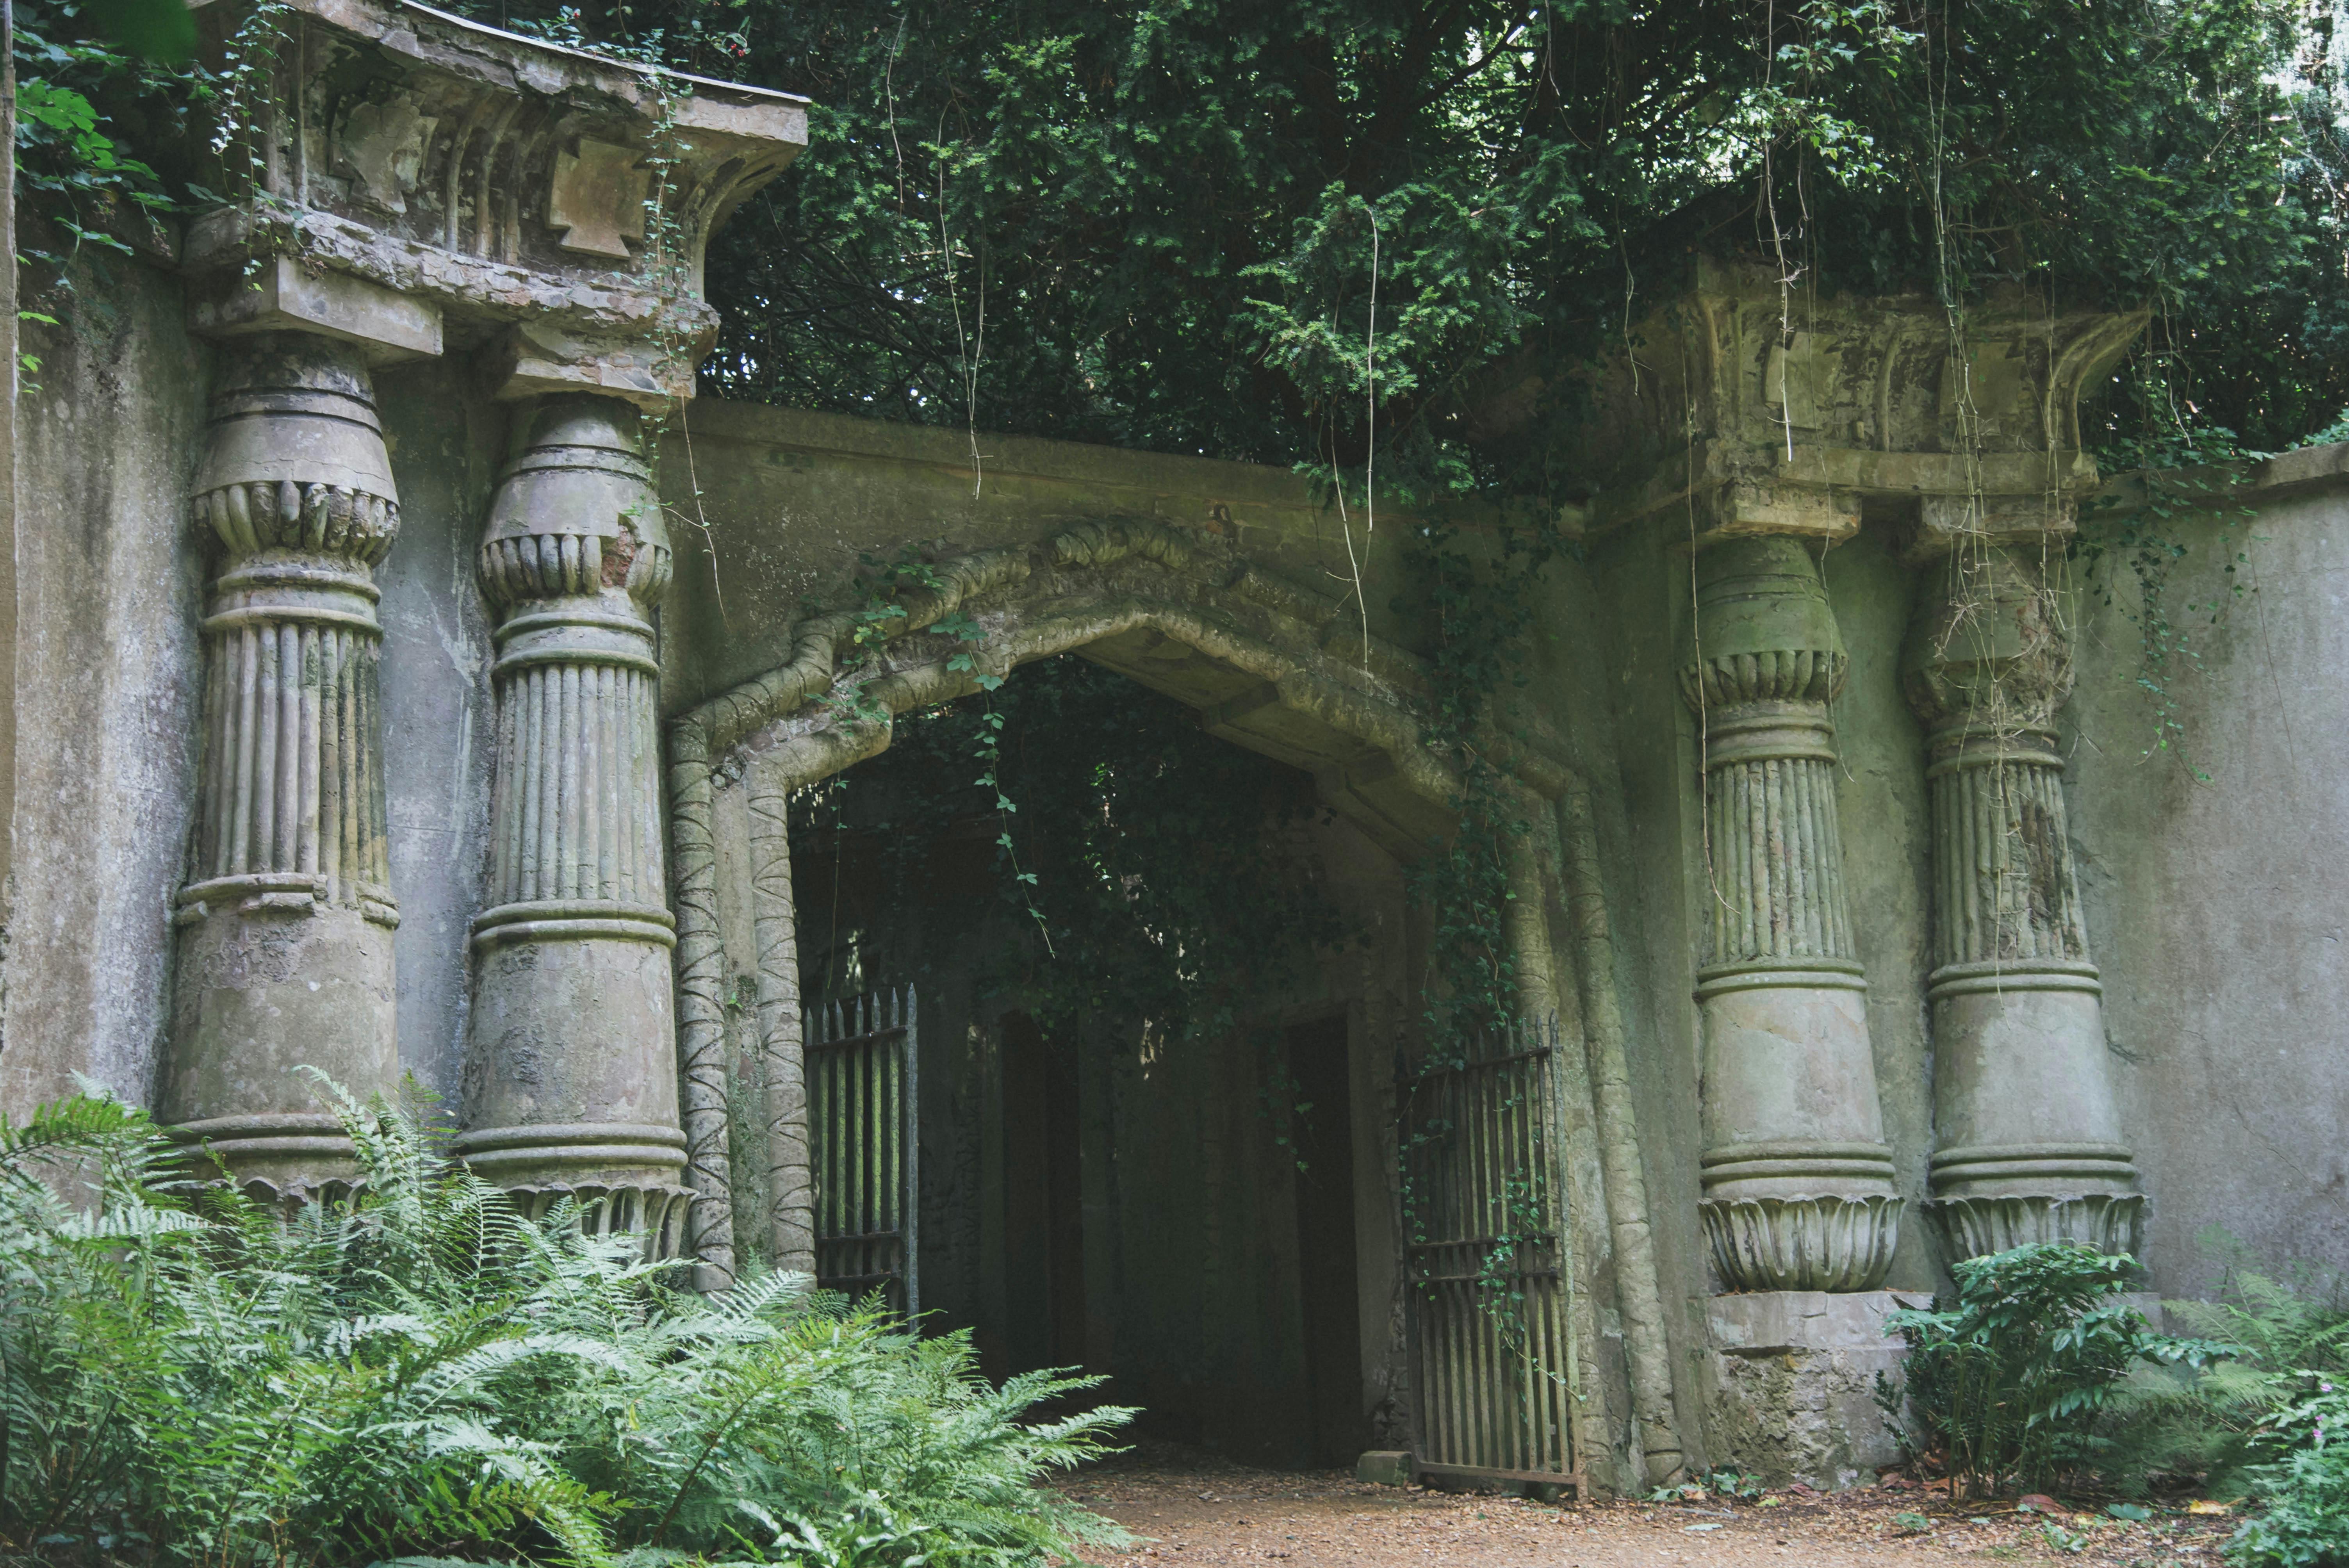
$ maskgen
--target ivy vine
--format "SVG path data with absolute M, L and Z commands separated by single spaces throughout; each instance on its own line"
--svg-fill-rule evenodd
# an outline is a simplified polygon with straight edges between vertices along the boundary
M 2083 564 L 2086 592 L 2127 619 L 2139 634 L 2135 681 L 2148 701 L 2150 729 L 2139 756 L 2176 755 L 2197 780 L 2209 783 L 2211 776 L 2195 758 L 2178 689 L 2179 681 L 2205 674 L 2204 649 L 2209 634 L 2251 591 L 2249 525 L 2258 513 L 2231 494 L 2252 464 L 2272 454 L 2245 450 L 2229 429 L 2173 418 L 2138 436 L 2113 441 L 2099 455 L 2107 477 L 2134 480 L 2133 494 L 2109 486 L 2083 518 L 2070 554 Z M 2175 574 L 2191 553 L 2193 537 L 2209 531 L 2216 524 L 2216 548 L 2222 553 L 2218 582 L 2207 593 L 2181 592 Z M 2349 411 L 2333 430 L 2316 432 L 2309 445 L 2349 438 Z M 2136 589 L 2133 594 L 2119 592 L 2123 574 Z

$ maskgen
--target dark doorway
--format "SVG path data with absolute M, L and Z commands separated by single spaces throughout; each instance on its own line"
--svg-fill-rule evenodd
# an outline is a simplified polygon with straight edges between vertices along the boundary
M 1296 1187 L 1303 1345 L 1312 1424 L 1312 1461 L 1323 1466 L 1351 1465 L 1369 1442 L 1362 1392 L 1353 1145 L 1346 1019 L 1340 1016 L 1290 1026 L 1285 1033 L 1288 1067 L 1301 1109 L 1297 1131 L 1300 1163 Z
M 1006 1262 L 1009 1288 L 1007 1333 L 1009 1372 L 1048 1367 L 1082 1367 L 1086 1360 L 1086 1302 L 1078 1062 L 1074 1049 L 1048 1038 L 1025 1012 L 1012 1012 L 1002 1018 Z
M 1151 1434 L 1284 1467 L 1349 1464 L 1365 1444 L 1363 1347 L 1384 1348 L 1358 1314 L 1391 1293 L 1381 1154 L 1355 1159 L 1349 1034 L 1344 998 L 1354 966 L 1326 962 L 1360 940 L 1401 961 L 1402 872 L 1374 841 L 1320 806 L 1311 772 L 1204 734 L 1183 704 L 1080 658 L 1033 666 L 993 698 L 899 717 L 888 751 L 791 805 L 803 994 L 830 1000 L 912 985 L 920 995 L 918 1263 L 926 1332 L 968 1331 L 988 1377 L 1069 1367 L 1114 1380 L 1065 1401 L 1070 1409 L 1104 1400 L 1142 1408 Z M 1198 692 L 1222 703 L 1257 689 L 1226 671 Z M 1154 679 L 1193 656 L 1170 645 L 1143 665 Z M 992 788 L 969 788 L 976 747 L 995 759 Z

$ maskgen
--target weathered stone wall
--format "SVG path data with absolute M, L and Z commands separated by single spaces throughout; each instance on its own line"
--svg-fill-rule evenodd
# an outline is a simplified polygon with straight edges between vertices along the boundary
M 454 1108 L 465 1049 L 470 921 L 487 901 L 490 776 L 493 759 L 489 613 L 475 583 L 474 558 L 503 450 L 510 407 L 490 399 L 460 365 L 427 363 L 378 374 L 378 393 L 402 507 L 402 537 L 376 577 L 383 592 L 385 742 L 392 870 L 402 914 L 395 944 L 400 1064 Z
M 177 283 L 119 259 L 75 279 L 78 305 L 64 327 L 27 326 L 26 346 L 42 364 L 19 405 L 15 875 L 8 933 L 5 1035 L 0 1045 L 0 1102 L 12 1116 L 72 1091 L 77 1072 L 145 1100 L 166 1023 L 170 979 L 169 912 L 192 810 L 200 683 L 196 618 L 204 582 L 187 529 L 187 495 L 196 459 L 210 355 L 187 335 Z
M 2168 614 L 2199 658 L 2175 658 L 2163 682 L 2180 729 L 2158 750 L 2155 698 L 2139 685 L 2141 593 L 2127 568 L 2097 574 L 2117 589 L 2110 603 L 2089 593 L 2081 607 L 2081 679 L 2063 719 L 2073 824 L 2093 948 L 2105 967 L 2107 1029 L 2127 1117 L 2151 1202 L 2148 1253 L 2157 1288 L 2172 1295 L 2198 1295 L 2214 1281 L 2223 1258 L 2197 1243 L 2206 1227 L 2221 1227 L 2265 1260 L 2349 1268 L 2349 1155 L 2339 1131 L 2349 1117 L 2349 1057 L 2342 1044 L 2348 1005 L 2349 726 L 2342 675 L 2349 666 L 2349 443 L 2287 454 L 2255 469 L 2251 483 L 2213 510 L 2148 525 L 2186 548 L 2170 581 Z
M 1549 568 L 1544 628 L 1528 648 L 1527 700 L 1547 707 L 1567 745 L 1568 759 L 1591 787 L 1600 876 L 1615 936 L 1617 991 L 1626 1032 L 1625 1049 L 1672 1367 L 1692 1367 L 1705 1349 L 1703 1242 L 1696 1209 L 1697 1100 L 1690 952 L 1669 901 L 1656 892 L 1674 884 L 1679 823 L 1653 808 L 1672 799 L 1681 776 L 1649 748 L 1625 744 L 1626 720 L 1645 713 L 1669 748 L 1673 740 L 1675 649 L 1636 633 L 1670 610 L 1649 605 L 1601 552 L 1582 559 L 1561 558 Z M 1617 1303 L 1619 1284 L 1611 1250 L 1604 1253 L 1590 1291 L 1598 1302 L 1603 1382 L 1617 1385 L 1626 1378 L 1624 1326 Z M 1701 1444 L 1702 1411 L 1697 1384 L 1675 1374 L 1677 1414 L 1686 1440 Z M 1692 748 L 1680 759 L 1692 777 L 1696 755 Z M 1668 638 L 1670 621 L 1651 630 Z M 1576 1008 L 1568 1030 L 1583 1024 Z

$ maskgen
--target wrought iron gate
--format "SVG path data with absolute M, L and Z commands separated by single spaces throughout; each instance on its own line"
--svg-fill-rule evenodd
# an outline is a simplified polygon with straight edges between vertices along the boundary
M 820 1286 L 861 1297 L 880 1287 L 891 1307 L 910 1318 L 919 1310 L 917 1253 L 918 1161 L 916 1003 L 911 985 L 900 992 L 882 991 L 819 1006 L 805 1012 L 803 1041 L 814 1185 L 816 1274 Z
M 1415 1470 L 1425 1475 L 1569 1485 L 1583 1490 L 1571 1423 L 1577 1370 L 1569 1304 L 1571 1272 L 1559 1163 L 1563 1149 L 1556 1090 L 1557 1020 L 1544 1025 L 1473 1039 L 1452 1060 L 1438 1057 L 1406 1071 L 1397 1085 L 1403 1157 L 1409 1348 L 1413 1381 Z

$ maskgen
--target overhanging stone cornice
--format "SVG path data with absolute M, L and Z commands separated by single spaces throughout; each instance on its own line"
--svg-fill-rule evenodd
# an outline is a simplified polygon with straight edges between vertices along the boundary
M 1588 497 L 1562 519 L 1597 535 L 1636 525 L 1685 528 L 1699 542 L 1748 534 L 1796 534 L 1832 543 L 1857 531 L 1863 512 L 1899 517 L 1910 532 L 1910 548 L 1929 553 L 1955 537 L 2064 534 L 2074 527 L 2078 501 L 2099 484 L 2095 460 L 2081 449 L 2076 407 L 2082 388 L 2110 367 L 2145 320 L 2143 312 L 2059 311 L 2014 291 L 1968 306 L 1958 320 L 1930 297 L 1785 294 L 1768 270 L 1700 260 L 1682 292 L 1588 375 L 1591 410 L 1570 452 L 1588 480 Z
M 494 346 L 492 368 L 512 396 L 571 385 L 647 401 L 691 394 L 691 367 L 715 335 L 716 315 L 701 298 L 706 242 L 740 201 L 782 170 L 807 142 L 807 101 L 794 95 L 631 65 L 481 25 L 408 0 L 286 0 L 262 21 L 243 0 L 205 0 L 198 13 L 216 53 L 271 60 L 250 160 L 232 149 L 219 180 L 242 196 L 196 218 L 180 263 L 195 284 L 197 328 L 217 334 L 320 325 L 232 298 L 257 264 L 287 260 L 314 275 L 333 273 L 425 304 L 440 314 L 449 348 Z M 386 353 L 416 352 L 413 334 Z

